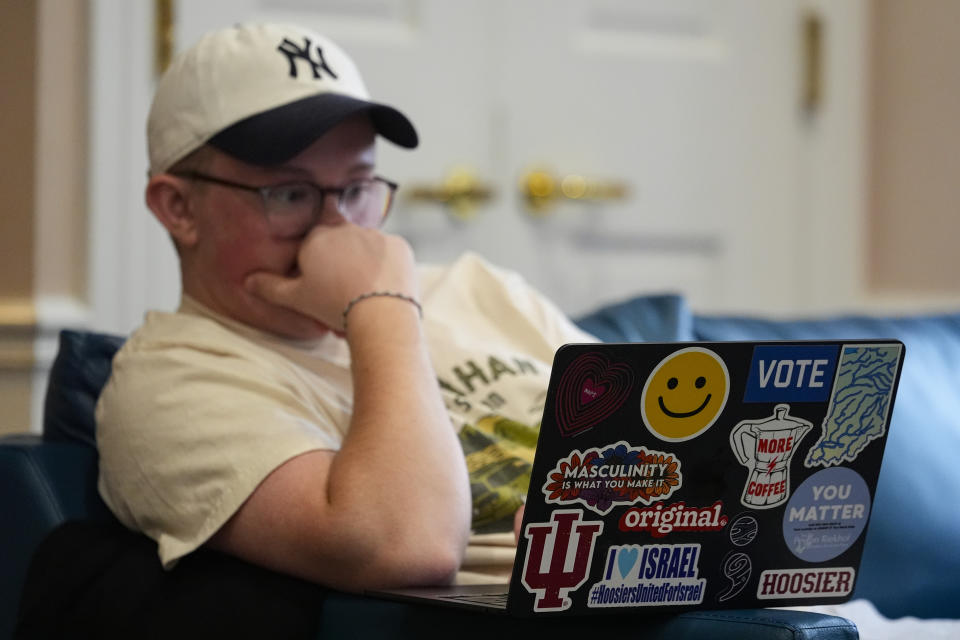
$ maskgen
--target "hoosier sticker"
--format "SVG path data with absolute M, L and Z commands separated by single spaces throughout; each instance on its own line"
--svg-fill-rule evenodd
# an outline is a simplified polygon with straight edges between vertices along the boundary
M 616 505 L 641 503 L 646 504 L 667 499 L 682 485 L 681 463 L 673 454 L 660 451 L 648 450 L 644 447 L 634 448 L 623 440 L 608 447 L 572 451 L 569 456 L 559 461 L 543 486 L 546 502 L 557 504 L 581 504 L 602 515 L 607 514 Z
M 815 598 L 813 597 L 843 597 L 852 593 L 855 571 L 852 567 L 765 570 L 760 575 L 757 594 L 757 599 Z

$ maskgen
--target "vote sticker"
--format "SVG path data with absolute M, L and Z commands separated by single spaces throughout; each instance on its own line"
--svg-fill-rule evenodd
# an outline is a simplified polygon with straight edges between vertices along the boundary
M 783 533 L 786 544 L 793 554 L 802 560 L 810 562 L 822 562 L 833 559 L 851 547 L 863 532 L 869 516 L 870 506 L 870 491 L 864 479 L 854 470 L 842 466 L 819 471 L 808 478 L 795 490 L 786 507 L 783 519 Z
M 755 347 L 744 395 L 744 402 L 753 403 L 782 402 L 825 402 L 829 397 L 836 369 L 839 349 L 838 345 L 759 345 Z

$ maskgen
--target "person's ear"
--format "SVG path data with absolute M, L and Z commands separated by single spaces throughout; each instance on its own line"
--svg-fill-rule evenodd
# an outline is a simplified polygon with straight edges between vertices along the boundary
M 146 203 L 160 223 L 165 227 L 178 246 L 189 248 L 197 242 L 197 226 L 196 213 L 189 199 L 189 186 L 186 180 L 169 174 L 159 174 L 151 177 L 147 185 L 145 195 Z

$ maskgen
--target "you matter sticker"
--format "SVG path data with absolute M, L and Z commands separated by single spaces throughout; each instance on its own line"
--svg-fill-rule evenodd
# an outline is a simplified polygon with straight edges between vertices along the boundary
M 833 559 L 851 547 L 864 530 L 870 512 L 870 495 L 868 485 L 857 472 L 849 468 L 837 467 L 819 471 L 808 478 L 796 489 L 785 510 L 783 521 L 783 533 L 786 544 L 797 557 L 808 562 L 822 562 Z

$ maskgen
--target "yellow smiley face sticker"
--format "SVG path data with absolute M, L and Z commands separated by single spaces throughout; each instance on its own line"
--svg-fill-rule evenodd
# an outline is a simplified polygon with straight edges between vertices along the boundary
M 647 428 L 660 439 L 668 441 L 684 441 L 696 437 L 713 425 L 725 406 L 729 392 L 729 377 L 725 362 L 715 353 L 702 347 L 688 347 L 675 352 L 663 359 L 653 370 L 645 383 L 642 394 L 642 415 Z

